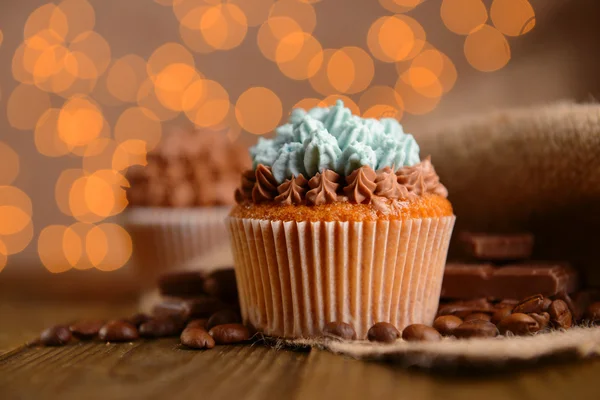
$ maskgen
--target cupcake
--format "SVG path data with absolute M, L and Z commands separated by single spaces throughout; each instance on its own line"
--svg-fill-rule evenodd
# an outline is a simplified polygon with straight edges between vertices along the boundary
M 222 133 L 210 131 L 188 131 L 178 130 L 165 135 L 158 147 L 148 154 L 146 167 L 129 169 L 127 176 L 131 186 L 126 190 L 130 208 L 124 214 L 126 227 L 132 236 L 134 262 L 150 283 L 158 274 L 170 269 L 195 266 L 195 260 L 218 247 L 225 246 L 229 248 L 227 228 L 224 222 L 234 202 L 234 193 L 239 181 L 239 175 L 250 166 L 250 159 L 245 148 L 233 143 Z
M 238 204 L 232 210 L 228 219 L 242 314 L 245 321 L 269 336 L 296 338 L 319 336 L 327 322 L 345 322 L 353 325 L 359 338 L 365 338 L 370 327 L 377 322 L 390 322 L 400 330 L 413 323 L 432 324 L 437 310 L 448 246 L 455 219 L 445 188 L 440 182 L 429 158 L 420 160 L 418 146 L 412 135 L 405 133 L 396 119 L 364 119 L 353 115 L 339 100 L 332 108 L 297 109 L 292 112 L 288 123 L 277 128 L 274 139 L 261 139 L 250 151 L 254 167 L 242 174 L 241 185 L 234 193 Z

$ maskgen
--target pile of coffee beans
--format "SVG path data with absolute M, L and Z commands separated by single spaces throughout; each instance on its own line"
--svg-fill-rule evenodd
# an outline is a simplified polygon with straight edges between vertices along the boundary
M 53 326 L 43 331 L 38 340 L 40 344 L 48 346 L 63 346 L 73 340 L 98 340 L 106 342 L 131 342 L 141 338 L 150 339 L 179 336 L 182 344 L 187 347 L 197 349 L 210 349 L 216 345 L 241 343 L 249 341 L 253 334 L 249 328 L 243 325 L 239 310 L 234 270 L 229 268 L 215 271 L 209 274 L 197 271 L 187 271 L 170 273 L 160 278 L 158 284 L 163 300 L 154 307 L 151 315 L 141 313 L 128 317 L 108 321 L 94 320 L 83 320 L 70 324 Z

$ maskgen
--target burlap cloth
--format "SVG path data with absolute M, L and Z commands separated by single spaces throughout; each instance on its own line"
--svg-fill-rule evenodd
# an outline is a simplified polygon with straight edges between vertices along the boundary
M 600 243 L 600 106 L 563 103 L 544 107 L 503 111 L 461 120 L 439 126 L 439 131 L 416 135 L 424 155 L 430 154 L 443 183 L 447 185 L 457 218 L 455 233 L 466 229 L 487 232 L 532 231 L 536 236 L 535 257 L 541 259 L 568 260 L 581 270 L 586 285 L 600 285 L 600 258 L 597 254 Z M 330 340 L 280 342 L 286 345 L 312 345 L 359 359 L 394 361 L 405 366 L 457 368 L 470 366 L 493 368 L 524 363 L 528 364 L 548 359 L 584 358 L 600 354 L 600 327 L 582 327 L 525 337 L 501 337 L 493 339 L 479 339 L 459 340 L 448 338 L 436 343 L 420 343 L 400 341 L 390 345 Z M 449 258 L 460 254 L 455 245 Z

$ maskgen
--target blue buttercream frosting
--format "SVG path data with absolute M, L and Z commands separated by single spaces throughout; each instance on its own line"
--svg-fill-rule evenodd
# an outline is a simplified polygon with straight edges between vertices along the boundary
M 288 122 L 275 130 L 276 135 L 274 139 L 259 138 L 258 144 L 250 149 L 254 168 L 259 164 L 271 167 L 276 180 L 280 183 L 294 176 L 302 174 L 308 179 L 325 169 L 331 169 L 347 176 L 359 167 L 367 165 L 375 169 L 393 166 L 396 170 L 404 166 L 411 166 L 420 162 L 419 147 L 412 135 L 406 134 L 397 120 L 390 118 L 384 118 L 380 120 L 370 118 L 366 119 L 351 114 L 350 110 L 344 106 L 342 101 L 338 100 L 335 106 L 327 108 L 316 107 L 308 111 L 297 109 L 293 110 Z

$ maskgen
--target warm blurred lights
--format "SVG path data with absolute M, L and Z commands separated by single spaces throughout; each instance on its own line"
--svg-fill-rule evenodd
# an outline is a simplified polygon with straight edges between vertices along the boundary
M 284 17 L 272 17 L 262 24 L 258 31 L 257 38 L 257 43 L 262 54 L 268 59 L 272 61 L 276 61 L 276 54 L 280 41 L 287 36 L 293 33 L 302 32 L 301 26 L 293 18 L 282 16 Z
M 166 66 L 156 77 L 155 82 L 155 93 L 157 98 L 162 105 L 168 109 L 180 112 L 193 107 L 194 104 L 184 104 L 183 97 L 188 88 L 196 82 L 201 80 L 201 76 L 193 67 L 186 64 L 177 63 Z
M 228 3 L 233 4 L 239 7 L 243 12 L 246 16 L 247 20 L 247 25 L 251 27 L 258 26 L 262 24 L 267 18 L 270 10 L 275 0 L 228 0 Z
M 292 79 L 299 80 L 307 79 L 316 74 L 323 62 L 323 51 L 321 45 L 318 40 L 308 33 L 302 32 L 295 32 L 284 37 L 278 44 L 275 55 L 277 64 L 281 72 L 286 76 Z
M 379 85 L 371 87 L 361 94 L 358 105 L 362 112 L 362 116 L 368 118 L 380 118 L 384 116 L 401 120 L 403 113 L 403 100 L 393 88 Z
M 410 68 L 424 68 L 432 72 L 436 77 L 442 87 L 444 93 L 448 93 L 453 87 L 457 78 L 457 73 L 456 68 L 448 56 L 436 49 L 430 46 L 425 49 L 416 57 L 411 61 Z M 400 69 L 401 64 L 397 64 L 399 74 L 402 75 L 405 71 Z
M 90 3 L 86 0 L 62 0 L 58 5 L 58 7 L 66 17 L 68 21 L 68 31 L 65 38 L 68 42 L 73 39 L 81 33 L 89 31 L 93 29 L 95 25 L 95 12 Z
M 146 76 L 146 61 L 138 55 L 130 54 L 115 60 L 108 71 L 106 79 L 106 86 L 110 94 L 119 100 L 125 102 L 135 102 L 140 87 Z
M 51 157 L 59 157 L 68 154 L 70 150 L 68 145 L 61 139 L 58 133 L 58 120 L 60 113 L 60 109 L 50 108 L 39 118 L 36 124 L 34 134 L 34 140 L 36 148 L 43 155 Z
M 381 17 L 372 24 L 369 30 L 367 38 L 367 43 L 370 50 L 374 57 L 385 62 L 395 62 L 414 58 L 421 50 L 426 42 L 426 35 L 424 30 L 418 22 L 412 18 L 402 15 L 395 15 L 393 16 Z
M 189 120 L 196 125 L 200 127 L 210 127 L 221 123 L 226 117 L 230 108 L 229 94 L 218 82 L 211 80 L 199 80 L 190 85 L 184 94 L 183 100 L 184 110 Z
M 137 104 L 148 117 L 161 121 L 168 121 L 178 116 L 179 112 L 167 108 L 163 106 L 156 96 L 154 83 L 152 81 L 150 77 L 141 84 L 137 94 Z
M 147 165 L 146 155 L 147 157 L 146 142 L 141 140 L 133 139 L 131 140 L 127 140 L 119 144 L 116 148 L 112 157 L 111 168 L 116 171 L 122 171 L 134 165 L 139 165 L 143 166 Z
M 338 94 L 334 94 L 328 96 L 322 100 L 319 104 L 320 107 L 330 107 L 336 104 L 337 100 L 341 100 L 344 102 L 344 106 L 350 109 L 351 113 L 355 115 L 360 115 L 360 108 L 352 99 L 347 96 Z
M 81 147 L 90 143 L 100 135 L 106 124 L 102 113 L 98 106 L 91 100 L 85 97 L 73 97 L 64 104 L 59 114 L 58 121 L 58 132 L 59 138 L 71 148 Z
M 24 211 L 17 207 L 13 206 L 0 205 L 0 221 L 3 221 L 0 225 L 0 235 L 12 235 L 17 233 L 23 230 L 29 224 L 31 220 L 31 216 L 25 213 Z
M 313 6 L 311 4 L 297 0 L 278 0 L 272 6 L 269 13 L 269 19 L 279 17 L 288 17 L 294 19 L 304 32 L 311 34 L 313 32 L 316 26 L 316 13 Z
M 244 40 L 248 26 L 246 17 L 243 11 L 235 4 L 219 4 L 208 9 L 203 15 L 200 21 L 200 29 L 205 40 L 209 45 L 219 50 L 229 50 L 238 46 Z
M 381 6 L 392 12 L 397 13 L 402 13 L 407 12 L 411 10 L 423 2 L 425 0 L 379 0 Z
M 534 27 L 536 22 L 535 17 L 535 13 L 531 5 L 528 0 L 494 0 L 491 6 L 490 11 L 491 20 L 496 28 L 505 35 L 512 36 L 519 36 L 527 33 Z
M 394 88 L 397 94 L 399 95 L 403 102 L 404 111 L 413 115 L 424 115 L 434 110 L 440 102 L 441 96 L 428 97 L 421 92 L 427 93 L 423 87 L 417 89 L 413 84 L 414 84 L 409 77 L 403 75 L 398 79 Z
M 505 66 L 510 59 L 511 54 L 509 45 L 504 35 L 497 29 L 489 25 L 484 25 L 478 30 L 468 35 L 465 41 L 464 52 L 468 61 L 475 69 L 486 72 L 495 71 Z
M 335 49 L 325 49 L 323 52 L 323 59 L 321 67 L 314 75 L 309 78 L 310 84 L 315 91 L 325 96 L 333 94 L 337 92 L 336 88 L 332 84 L 329 78 L 328 72 L 328 68 L 330 60 L 337 50 Z
M 21 190 L 12 186 L 0 186 L 0 221 L 3 221 L 0 225 L 0 240 L 4 245 L 6 249 L 6 255 L 14 254 L 22 251 L 29 243 L 33 236 L 33 225 L 31 220 L 32 212 L 32 204 L 30 198 Z
M 174 64 L 185 64 L 191 67 L 195 67 L 194 57 L 182 44 L 170 42 L 161 46 L 154 51 L 149 58 L 147 64 L 147 74 L 153 79 L 168 66 Z
M 443 0 L 441 7 L 441 17 L 446 27 L 453 32 L 462 35 L 467 35 L 473 31 L 480 28 L 488 20 L 488 15 L 486 7 L 482 0 Z
M 132 139 L 141 140 L 146 143 L 148 151 L 152 150 L 160 141 L 162 134 L 162 125 L 159 119 L 151 110 L 141 107 L 130 107 L 124 111 L 119 117 L 114 128 L 114 137 L 117 142 L 121 143 Z
M 102 271 L 113 271 L 125 265 L 130 258 L 132 253 L 132 243 L 131 238 L 127 232 L 119 225 L 111 223 L 105 223 L 94 227 L 89 231 L 85 238 L 86 246 L 86 252 L 91 263 L 98 269 Z
M 67 17 L 63 11 L 59 7 L 52 3 L 48 3 L 39 7 L 30 14 L 25 24 L 24 31 L 24 38 L 28 39 L 35 35 L 39 32 L 46 29 L 52 31 L 56 36 L 62 40 L 66 38 L 69 28 Z
M 111 53 L 110 46 L 102 36 L 93 31 L 87 31 L 76 36 L 70 43 L 69 48 L 72 52 L 79 52 L 86 56 L 92 62 L 95 67 L 95 72 L 94 70 L 86 72 L 88 75 L 79 76 L 85 79 L 90 79 L 89 74 L 103 75 L 111 61 Z
M 181 20 L 179 27 L 179 32 L 183 43 L 193 51 L 199 53 L 209 53 L 215 51 L 216 49 L 207 43 L 200 26 L 201 21 L 206 11 L 211 8 L 208 6 L 199 6 L 189 11 Z
M 73 257 L 66 258 L 65 246 L 68 250 L 69 255 L 73 255 L 73 249 L 78 246 L 72 242 L 73 232 L 70 231 L 66 240 L 65 239 L 66 233 L 69 228 L 61 225 L 51 225 L 42 229 L 38 238 L 37 249 L 40 260 L 47 270 L 53 273 L 59 273 L 67 271 L 72 268 Z
M 272 91 L 263 87 L 254 87 L 247 90 L 240 95 L 236 103 L 235 110 L 237 120 L 242 128 L 251 133 L 261 135 L 271 131 L 277 127 L 281 120 L 283 111 L 281 102 L 278 96 Z
M 290 110 L 290 115 L 292 110 L 298 108 L 306 110 L 309 110 L 316 107 L 320 107 L 319 106 L 321 102 L 321 99 L 315 98 L 304 98 L 296 103 Z
M 28 130 L 33 128 L 39 118 L 50 106 L 50 99 L 49 95 L 38 88 L 30 85 L 19 84 L 13 91 L 8 99 L 7 110 L 8 121 L 12 127 L 22 130 Z
M 0 185 L 8 185 L 12 184 L 18 175 L 20 170 L 19 157 L 17 153 L 11 147 L 4 143 L 0 141 Z
M 326 66 L 328 79 L 332 86 L 339 92 L 352 94 L 360 92 L 366 89 L 370 84 L 374 75 L 374 64 L 372 59 L 366 51 L 357 47 L 345 47 L 332 54 Z
M 0 238 L 0 272 L 3 270 L 7 263 L 8 254 L 6 246 L 2 240 Z

